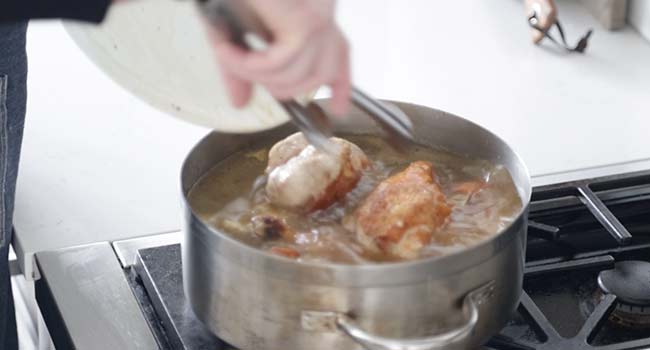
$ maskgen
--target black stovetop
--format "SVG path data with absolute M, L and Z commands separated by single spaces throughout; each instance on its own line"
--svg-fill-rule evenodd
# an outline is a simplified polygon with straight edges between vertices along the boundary
M 650 261 L 650 171 L 534 188 L 531 206 L 524 289 L 519 309 L 505 328 L 485 346 L 490 350 L 535 350 L 578 349 L 621 350 L 650 348 L 650 327 L 623 325 L 620 315 L 627 316 L 626 311 L 630 306 L 620 301 L 616 296 L 602 292 L 597 283 L 599 272 L 613 269 L 618 262 L 634 260 Z M 137 263 L 132 271 L 127 271 L 132 285 L 162 349 L 232 349 L 207 331 L 192 313 L 183 294 L 180 244 L 139 250 Z M 640 319 L 650 324 L 650 315 L 645 314 L 646 309 L 632 307 L 641 312 Z

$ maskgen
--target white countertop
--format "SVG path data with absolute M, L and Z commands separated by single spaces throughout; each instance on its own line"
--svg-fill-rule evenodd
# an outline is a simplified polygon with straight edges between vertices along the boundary
M 419 103 L 455 113 L 482 124 L 507 140 L 523 157 L 538 183 L 650 168 L 650 45 L 631 29 L 612 32 L 601 30 L 591 16 L 574 2 L 560 2 L 560 17 L 571 40 L 576 40 L 588 26 L 596 29 L 586 55 L 569 55 L 530 44 L 521 1 L 510 0 L 437 2 L 425 0 L 382 0 L 340 0 L 339 19 L 353 46 L 353 72 L 358 85 L 379 97 Z M 15 213 L 18 253 L 27 276 L 31 276 L 33 252 L 99 241 L 121 239 L 179 229 L 180 225 L 178 177 L 181 162 L 188 150 L 207 130 L 177 121 L 138 101 L 112 82 L 83 56 L 57 22 L 32 23 L 29 34 L 30 71 L 28 112 Z

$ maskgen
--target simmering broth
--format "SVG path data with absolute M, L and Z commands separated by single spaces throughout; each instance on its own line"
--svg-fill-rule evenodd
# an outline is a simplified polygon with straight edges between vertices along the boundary
M 345 228 L 354 211 L 379 182 L 407 167 L 411 162 L 423 160 L 433 164 L 442 190 L 453 209 L 446 225 L 433 235 L 432 241 L 420 253 L 420 257 L 437 256 L 460 250 L 493 236 L 509 225 L 520 211 L 522 203 L 511 176 L 503 166 L 483 160 L 466 158 L 449 152 L 412 144 L 404 153 L 396 153 L 381 137 L 365 135 L 343 135 L 344 138 L 354 143 L 363 150 L 372 163 L 366 171 L 354 190 L 349 193 L 344 200 L 325 209 L 308 214 L 296 213 L 272 206 L 267 200 L 264 187 L 254 185 L 266 169 L 269 146 L 239 152 L 219 163 L 204 175 L 191 189 L 188 198 L 193 211 L 204 221 L 225 233 L 249 245 L 266 250 L 281 248 L 290 248 L 300 253 L 299 261 L 316 261 L 354 264 L 396 261 L 400 258 L 369 250 L 357 242 L 355 233 Z M 272 239 L 262 238 L 253 232 L 251 219 L 258 214 L 270 210 L 279 213 L 296 233 L 292 241 L 279 237 Z

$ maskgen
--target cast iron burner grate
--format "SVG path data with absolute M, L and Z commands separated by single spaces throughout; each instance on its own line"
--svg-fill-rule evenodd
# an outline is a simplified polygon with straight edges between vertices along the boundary
M 631 327 L 615 322 L 616 310 L 626 304 L 615 295 L 606 293 L 598 286 L 600 272 L 614 269 L 617 262 L 638 261 L 650 262 L 650 171 L 641 172 L 535 188 L 531 205 L 524 288 L 517 314 L 505 328 L 487 344 L 488 348 L 498 350 L 548 350 L 565 349 L 588 350 L 617 350 L 646 349 L 650 347 L 650 326 Z M 650 310 L 650 305 L 631 307 L 641 311 Z
M 488 342 L 487 348 L 495 350 L 557 350 L 561 349 L 590 350 L 622 350 L 650 348 L 650 327 L 624 327 L 611 320 L 621 302 L 615 295 L 604 293 L 598 285 L 598 276 L 603 271 L 613 269 L 616 263 L 630 260 L 650 262 L 650 171 L 648 171 L 534 188 L 531 206 L 524 287 L 518 312 L 500 333 Z M 135 291 L 145 289 L 147 293 L 136 293 L 144 311 L 154 309 L 156 315 L 148 318 L 162 349 L 232 349 L 209 333 L 189 310 L 183 293 L 180 244 L 139 250 L 135 271 L 139 277 L 130 279 Z
M 509 325 L 500 334 L 496 336 L 486 345 L 490 348 L 501 350 L 549 350 L 566 349 L 585 350 L 589 349 L 608 350 L 647 349 L 650 345 L 650 339 L 648 330 L 627 329 L 623 328 L 615 329 L 613 324 L 609 325 L 609 318 L 618 303 L 617 297 L 611 294 L 594 293 L 591 297 L 596 298 L 601 297 L 594 301 L 593 309 L 579 328 L 575 335 L 568 337 L 562 335 L 548 318 L 535 301 L 525 291 L 522 295 L 518 312 L 523 320 L 528 324 L 533 333 L 521 336 L 516 339 L 507 335 Z M 571 264 L 561 263 L 556 263 L 528 269 L 526 274 L 542 274 L 549 278 L 561 273 L 566 273 L 572 270 L 589 270 L 597 268 L 605 270 L 614 267 L 615 258 L 611 255 L 605 255 L 572 261 Z M 650 254 L 650 250 L 646 250 L 646 254 Z M 536 338 L 531 339 L 531 334 Z M 565 313 L 572 310 L 564 310 Z M 572 316 L 564 314 L 568 317 Z

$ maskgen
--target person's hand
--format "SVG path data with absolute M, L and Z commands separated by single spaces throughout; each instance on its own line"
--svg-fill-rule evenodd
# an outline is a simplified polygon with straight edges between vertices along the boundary
M 241 107 L 249 101 L 253 83 L 260 83 L 276 98 L 281 100 L 314 90 L 324 85 L 328 86 L 332 89 L 331 111 L 335 114 L 343 114 L 348 109 L 350 89 L 349 49 L 346 41 L 334 19 L 335 0 L 244 0 L 258 15 L 272 33 L 273 40 L 265 51 L 246 51 L 233 44 L 213 31 L 212 36 L 221 70 L 232 101 L 235 106 Z

